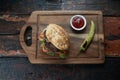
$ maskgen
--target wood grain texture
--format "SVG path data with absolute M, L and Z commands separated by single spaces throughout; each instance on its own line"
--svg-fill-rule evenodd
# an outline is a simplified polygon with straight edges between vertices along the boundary
M 106 56 L 113 56 L 117 57 L 120 56 L 120 17 L 106 17 L 108 18 L 104 18 L 104 24 L 105 28 L 104 26 L 105 41 L 105 46 Z
M 120 50 L 119 52 L 120 47 L 119 45 L 120 41 L 118 40 L 120 40 L 119 36 L 120 32 L 119 34 L 120 26 L 119 26 L 120 24 L 119 23 L 120 17 L 104 17 L 103 20 L 104 26 L 103 24 L 105 39 L 105 52 L 106 56 L 110 56 L 115 57 L 120 56 Z M 4 36 L 6 35 L 0 35 L 0 55 L 3 56 L 21 56 L 25 55 L 25 54 L 19 42 L 19 34 L 15 35 L 10 35 Z M 13 16 L 11 21 L 11 17 L 9 18 L 8 16 L 7 20 L 5 19 L 1 19 L 0 22 L 0 32 L 8 33 L 8 32 L 12 33 L 15 32 L 19 32 L 25 23 L 27 21 L 19 21 L 20 18 L 19 18 L 15 21 L 13 21 L 13 18 L 17 19 Z M 22 52 L 17 55 L 17 50 L 21 50 Z M 29 17 L 24 17 L 23 20 L 25 20 Z M 8 20 L 10 21 L 7 21 Z M 17 21 L 19 22 L 16 22 Z
M 105 56 L 109 56 L 116 57 L 120 55 L 119 46 L 119 35 L 110 35 L 109 32 L 113 30 L 113 34 L 119 33 L 119 23 L 118 25 L 120 18 L 119 20 L 120 11 L 119 7 L 120 1 L 118 0 L 113 0 L 115 1 L 109 0 L 104 0 L 101 2 L 98 0 L 91 0 L 93 1 L 85 0 L 55 0 L 57 1 L 51 0 L 46 0 L 40 1 L 34 0 L 36 1 L 30 0 L 23 1 L 15 0 L 16 1 L 9 0 L 5 1 L 3 0 L 0 4 L 0 15 L 2 16 L 6 16 L 7 14 L 7 17 L 1 19 L 0 22 L 0 32 L 9 33 L 7 32 L 13 33 L 15 30 L 16 32 L 20 31 L 20 30 L 27 20 L 30 15 L 31 12 L 37 10 L 72 10 L 101 10 L 103 13 L 104 17 L 103 21 L 104 25 L 105 40 L 105 54 L 108 54 Z M 11 56 L 13 56 L 12 52 L 13 51 L 17 54 L 16 49 L 17 46 L 18 47 L 17 50 L 20 50 L 21 48 L 21 46 L 18 40 L 19 40 L 18 37 L 14 38 L 14 42 L 13 41 L 10 41 L 9 43 L 9 39 L 6 41 L 8 46 L 6 46 L 5 39 L 7 36 L 0 35 L 1 39 L 0 37 L 1 43 L 3 45 L 0 45 L 1 49 L 1 53 L 0 51 L 1 56 L 5 56 L 7 55 L 9 50 L 12 50 L 11 52 Z M 12 45 L 16 43 L 15 42 L 16 41 L 18 41 L 19 45 L 18 43 L 16 47 L 15 47 Z M 107 23 L 105 22 L 109 22 L 109 20 L 113 22 L 111 23 Z M 7 51 L 6 49 L 9 47 L 12 47 Z M 116 32 L 114 28 L 116 28 L 117 31 Z M 10 36 L 14 37 L 14 35 L 12 35 Z M 115 47 L 111 45 L 116 45 Z M 23 54 L 19 53 L 22 55 L 25 55 Z M 107 46 L 106 45 L 109 45 L 109 47 Z M 28 3 L 27 5 L 25 4 Z M 17 10 L 16 8 L 17 6 Z M 109 30 L 108 28 L 109 26 Z M 17 27 L 18 26 L 20 27 Z M 114 27 L 115 26 L 117 27 Z M 2 48 L 3 47 L 5 48 Z
M 77 80 L 120 80 L 119 73 L 120 75 L 120 58 L 106 58 L 106 60 L 104 64 L 96 65 L 74 65 L 76 64 L 68 65 L 61 65 L 55 64 L 57 65 L 49 64 L 44 65 L 38 64 L 30 64 L 30 63 L 27 58 L 20 58 L 16 57 L 18 58 L 0 58 L 0 79 L 3 80 L 74 80 L 72 79 Z
M 0 8 L 0 13 L 5 14 L 3 13 L 9 14 L 13 13 L 14 14 L 31 14 L 32 12 L 38 10 L 36 11 L 41 10 L 100 10 L 102 11 L 104 15 L 111 16 L 111 15 L 114 16 L 120 16 L 120 8 L 119 10 L 120 5 L 119 7 L 120 1 L 118 0 L 101 0 L 103 1 L 95 0 L 90 1 L 88 0 L 24 0 L 26 1 L 22 0 L 14 0 L 16 1 L 8 0 L 6 1 L 2 0 L 2 2 L 0 4 L 1 5 Z
M 25 23 L 25 21 L 21 21 L 21 19 L 19 22 L 19 18 L 15 21 L 13 21 L 17 18 L 9 17 L 11 18 L 5 17 L 4 19 L 0 19 L 0 55 L 1 57 L 6 56 L 25 56 L 25 53 L 20 45 L 19 38 L 19 34 L 22 27 L 20 26 L 23 26 Z
M 103 40 L 104 42 L 103 35 L 102 13 L 99 11 L 36 11 L 32 13 L 27 23 L 22 29 L 20 33 L 20 42 L 23 48 L 28 56 L 29 59 L 31 63 L 40 63 L 44 64 L 49 63 L 47 64 L 51 63 L 55 64 L 58 63 L 63 64 L 63 61 L 66 64 L 81 63 L 85 64 L 86 62 L 87 64 L 94 63 L 103 63 L 104 61 L 104 45 L 102 45 Z M 89 47 L 86 52 L 80 53 L 79 56 L 74 57 L 78 52 L 80 45 L 83 41 L 86 38 L 82 39 L 78 34 L 79 37 L 76 37 L 70 36 L 70 47 L 69 51 L 68 58 L 64 60 L 62 60 L 55 56 L 56 57 L 52 57 L 45 55 L 46 54 L 40 52 L 40 43 L 38 39 L 37 41 L 38 35 L 47 25 L 48 24 L 53 23 L 57 24 L 62 25 L 63 28 L 67 30 L 68 33 L 73 34 L 77 34 L 71 30 L 69 26 L 70 26 L 69 23 L 70 18 L 74 15 L 77 15 L 75 14 L 80 14 L 85 16 L 87 20 L 87 27 L 84 31 L 80 33 L 82 35 L 83 33 L 83 35 L 88 33 L 90 28 L 90 20 L 93 20 L 96 26 L 96 28 L 95 32 L 96 36 L 95 35 L 93 41 Z M 26 46 L 24 39 L 24 33 L 26 29 L 29 26 L 33 27 L 32 28 L 32 45 L 30 46 Z M 100 36 L 98 35 L 102 35 L 102 39 Z M 53 20 L 56 19 L 58 20 Z M 76 44 L 78 45 L 75 45 Z M 56 58 L 58 59 L 55 59 Z
M 24 24 L 20 20 L 24 20 L 23 21 L 29 17 L 31 12 L 37 10 L 65 10 L 69 9 L 70 10 L 100 10 L 103 12 L 104 16 L 103 23 L 104 23 L 105 43 L 105 52 L 107 57 L 109 56 L 110 58 L 106 58 L 105 63 L 102 65 L 43 65 L 39 64 L 35 65 L 31 64 L 30 63 L 27 58 L 20 58 L 20 55 L 24 55 L 22 51 L 19 55 L 16 55 L 18 50 L 22 49 L 21 48 L 18 35 L 0 35 L 0 48 L 2 52 L 0 52 L 0 79 L 3 80 L 74 80 L 120 80 L 120 58 L 111 58 L 112 57 L 116 57 L 120 56 L 120 50 L 119 52 L 120 47 L 119 44 L 120 42 L 119 35 L 113 35 L 114 34 L 118 34 L 120 28 L 118 23 L 120 22 L 120 17 L 119 19 L 120 13 L 120 8 L 119 10 L 120 4 L 120 0 L 101 0 L 103 1 L 97 0 L 1 0 L 0 3 L 0 14 L 2 15 L 6 14 L 11 16 L 11 18 L 8 17 L 8 20 L 13 23 L 7 24 L 7 20 L 2 26 L 0 22 L 0 29 L 3 32 L 8 32 L 13 33 L 14 31 L 18 32 L 22 27 L 21 23 Z M 14 56 L 14 52 L 16 57 L 12 58 L 10 58 L 4 57 L 7 55 Z M 10 26 L 14 24 L 15 24 L 16 20 L 21 22 L 18 23 L 14 26 Z M 1 27 L 5 27 L 6 24 L 6 29 L 2 29 Z M 108 33 L 112 31 L 112 35 L 110 34 Z M 10 36 L 14 38 L 9 38 Z M 25 17 L 22 16 L 25 14 Z M 19 26 L 19 28 L 17 27 L 16 26 Z M 5 19 L 1 19 L 4 20 L 6 20 Z M 11 51 L 10 52 L 10 53 L 7 52 Z

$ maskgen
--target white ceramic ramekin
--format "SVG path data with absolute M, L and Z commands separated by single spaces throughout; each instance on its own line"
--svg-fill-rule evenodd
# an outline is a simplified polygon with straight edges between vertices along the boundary
M 70 24 L 73 29 L 77 31 L 79 31 L 83 30 L 86 26 L 87 22 L 85 17 L 81 15 L 76 15 L 72 16 L 70 20 Z M 84 24 L 81 28 L 77 28 L 73 26 L 72 22 L 75 17 L 79 17 L 83 19 L 84 20 Z

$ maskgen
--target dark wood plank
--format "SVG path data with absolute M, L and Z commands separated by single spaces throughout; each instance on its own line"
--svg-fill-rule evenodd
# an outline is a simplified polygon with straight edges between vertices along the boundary
M 16 57 L 18 58 L 0 58 L 0 79 L 3 80 L 74 80 L 72 79 L 77 80 L 120 80 L 120 76 L 119 78 L 120 72 L 120 58 L 106 58 L 106 60 L 105 64 L 99 65 L 44 65 L 38 64 L 36 65 L 30 64 L 27 58 L 20 58 Z
M 105 47 L 106 55 L 109 56 L 117 56 L 115 57 L 120 56 L 120 17 L 107 17 L 105 18 L 104 19 L 104 27 L 105 41 Z
M 21 14 L 19 13 L 24 14 L 29 14 L 33 11 L 38 10 L 56 10 L 61 9 L 61 0 L 15 0 L 17 1 L 8 0 L 6 1 L 2 0 L 0 4 L 1 5 L 0 8 L 0 12 L 3 13 L 16 13 Z
M 111 0 L 112 1 L 106 0 L 101 0 L 103 1 L 95 0 L 90 1 L 92 0 L 63 0 L 62 9 L 67 10 L 65 9 L 70 10 L 99 10 L 103 11 L 103 14 L 107 16 L 113 15 L 114 16 L 119 16 L 120 14 L 119 15 L 120 11 L 119 9 L 120 5 L 119 7 L 120 1 L 118 0 L 113 0 L 115 1 Z
M 25 23 L 25 21 L 17 21 L 19 19 L 14 20 L 16 21 L 13 20 L 9 20 L 10 18 L 6 19 L 0 19 L 0 34 L 4 34 L 7 33 L 5 34 L 10 33 L 19 34 L 19 32 L 21 28 L 21 25 L 22 27 Z
M 37 10 L 99 10 L 103 11 L 103 14 L 107 16 L 111 16 L 109 15 L 116 16 L 120 16 L 120 8 L 119 10 L 120 4 L 119 6 L 120 2 L 119 0 L 101 0 L 103 1 L 95 0 L 90 1 L 92 0 L 14 0 L 16 1 L 8 0 L 2 0 L 0 3 L 1 7 L 0 5 L 0 13 L 3 14 L 7 14 L 11 13 L 18 14 L 29 14 L 34 11 Z
M 25 54 L 24 50 L 23 52 L 21 45 L 20 47 L 19 37 L 19 34 L 22 27 L 24 25 L 27 18 L 26 16 L 26 18 L 16 17 L 18 18 L 14 17 L 4 17 L 4 19 L 0 19 L 0 56 L 24 56 Z
M 19 35 L 13 36 L 9 36 L 11 35 L 7 36 L 0 36 L 0 55 L 1 57 L 6 56 L 25 56 L 25 53 L 20 44 L 19 39 Z

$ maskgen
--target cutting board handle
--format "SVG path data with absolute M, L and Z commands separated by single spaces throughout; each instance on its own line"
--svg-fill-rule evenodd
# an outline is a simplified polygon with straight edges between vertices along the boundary
M 33 54 L 35 55 L 36 53 L 35 54 L 36 50 L 35 52 L 36 48 L 37 43 L 36 45 L 37 40 L 36 36 L 37 38 L 37 32 L 36 34 L 37 30 L 37 29 L 36 25 L 28 24 L 27 24 L 23 26 L 20 33 L 20 42 L 22 47 L 25 51 L 26 53 L 30 53 L 27 55 L 29 56 L 29 54 Z M 25 39 L 25 34 L 28 27 L 31 27 L 32 29 L 31 38 L 32 42 L 31 45 L 27 45 Z

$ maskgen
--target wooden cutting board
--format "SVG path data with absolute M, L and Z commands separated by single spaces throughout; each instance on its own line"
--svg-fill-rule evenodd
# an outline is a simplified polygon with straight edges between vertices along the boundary
M 45 64 L 95 64 L 104 63 L 104 48 L 103 41 L 104 43 L 103 26 L 102 12 L 100 11 L 36 11 L 32 13 L 27 23 L 26 23 L 21 30 L 20 35 L 20 42 L 28 57 L 31 63 L 38 64 L 36 63 Z M 69 33 L 70 37 L 70 47 L 68 55 L 69 56 L 65 59 L 61 59 L 56 56 L 54 57 L 52 57 L 40 52 L 40 41 L 38 40 L 38 36 L 43 29 L 46 28 L 47 25 L 49 24 L 52 23 L 57 24 L 61 26 Z M 73 31 L 70 27 L 70 22 L 69 24 L 70 18 L 74 15 L 81 15 L 85 16 L 85 17 L 87 21 L 87 25 L 85 29 L 81 32 L 77 32 Z M 93 40 L 88 48 L 85 52 L 82 52 L 77 56 L 74 55 L 79 52 L 80 46 L 86 37 L 89 31 L 90 27 L 90 21 L 93 20 L 95 24 L 95 34 Z M 26 37 L 24 36 L 26 31 L 30 26 L 32 29 L 32 44 L 29 46 L 27 46 L 24 38 Z

